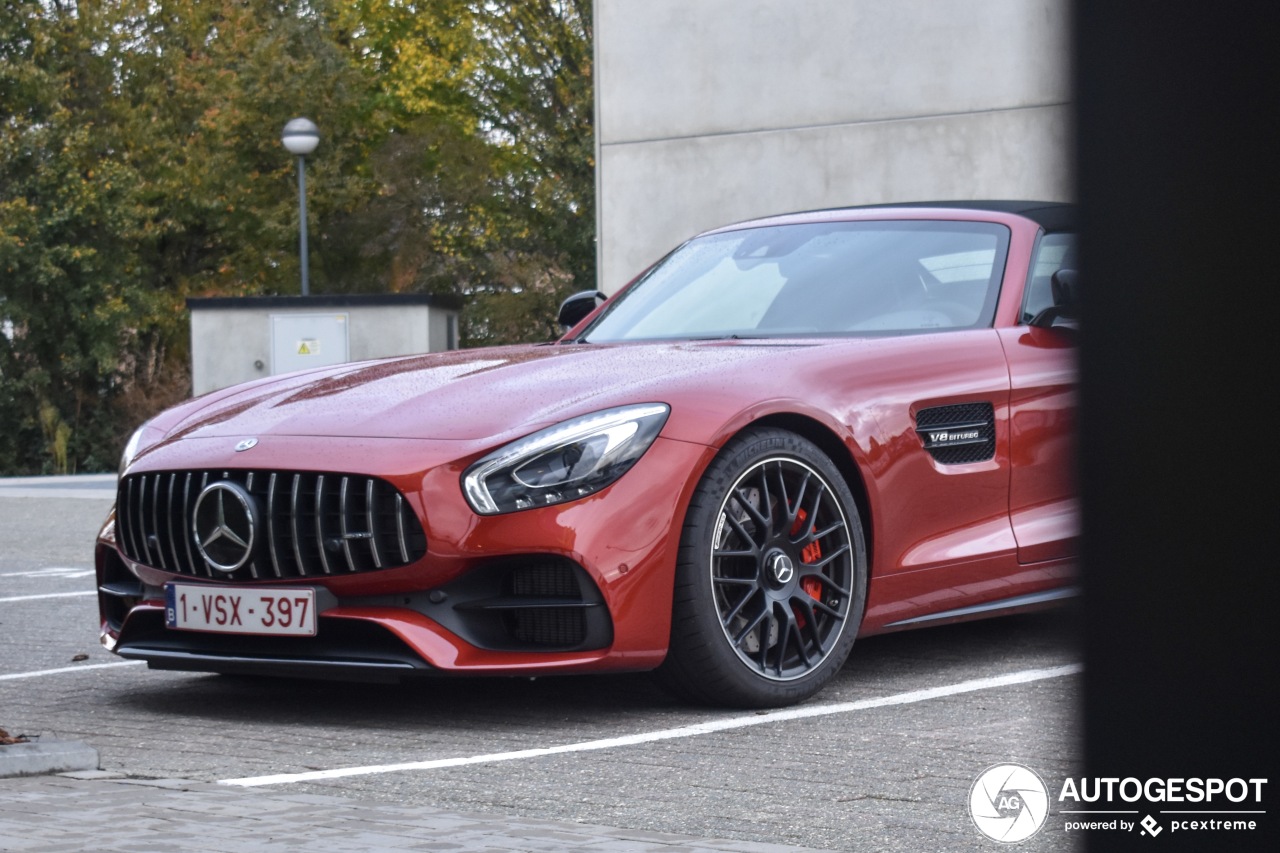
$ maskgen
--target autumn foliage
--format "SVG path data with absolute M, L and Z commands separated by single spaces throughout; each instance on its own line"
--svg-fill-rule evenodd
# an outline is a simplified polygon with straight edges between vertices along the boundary
M 278 142 L 285 121 L 303 115 L 318 123 L 323 141 L 307 162 L 311 292 L 433 292 L 462 296 L 464 342 L 470 345 L 545 339 L 555 334 L 554 307 L 569 292 L 594 286 L 594 149 L 592 125 L 591 9 L 589 0 L 354 0 L 93 0 L 5 0 L 0 7 L 0 474 L 112 470 L 123 440 L 137 422 L 189 393 L 186 297 L 298 293 L 296 164 Z

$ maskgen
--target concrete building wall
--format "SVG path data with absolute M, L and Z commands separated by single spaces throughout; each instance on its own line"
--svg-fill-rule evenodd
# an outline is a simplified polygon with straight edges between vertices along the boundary
M 675 245 L 698 231 L 750 217 L 794 210 L 880 202 L 931 199 L 1018 198 L 1070 199 L 1069 0 L 595 0 L 600 288 L 612 292 Z

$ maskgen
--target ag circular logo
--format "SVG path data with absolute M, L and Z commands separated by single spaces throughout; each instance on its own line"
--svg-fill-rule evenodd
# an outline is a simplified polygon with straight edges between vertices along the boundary
M 977 829 L 992 840 L 1007 843 L 1021 842 L 1036 834 L 1043 826 L 1048 815 L 1049 803 L 1048 791 L 1042 779 L 1031 769 L 1019 764 L 998 764 L 984 771 L 974 782 L 969 795 L 969 812 Z
M 210 484 L 202 490 L 196 501 L 192 515 L 192 528 L 197 548 L 210 566 L 225 573 L 234 572 L 246 563 L 253 554 L 256 531 L 259 525 L 257 505 L 248 491 L 237 483 L 229 481 L 221 481 Z

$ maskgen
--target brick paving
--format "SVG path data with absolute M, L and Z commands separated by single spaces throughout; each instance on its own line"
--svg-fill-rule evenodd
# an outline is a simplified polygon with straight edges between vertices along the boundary
M 755 842 L 735 841 L 526 818 L 504 818 L 311 794 L 250 791 L 188 780 L 142 780 L 110 778 L 113 773 L 89 773 L 0 780 L 0 852 L 51 853 L 58 851 L 200 851 L 206 853 L 269 853 L 275 851 L 446 851 L 453 853 L 485 853 L 493 851 L 608 853 L 814 853 L 814 849 Z
M 768 853 L 803 850 L 988 851 L 998 846 L 978 834 L 964 810 L 969 787 L 981 769 L 1005 760 L 1026 763 L 1051 783 L 1078 772 L 1078 675 L 914 704 L 601 751 L 551 755 L 532 760 L 367 776 L 251 789 L 217 785 L 218 779 L 466 756 L 579 742 L 690 725 L 727 713 L 677 703 L 642 676 L 583 676 L 559 679 L 456 679 L 401 686 L 360 686 L 158 672 L 122 662 L 99 647 L 91 564 L 93 536 L 111 504 L 109 482 L 52 477 L 34 484 L 0 480 L 0 594 L 15 599 L 0 605 L 0 725 L 13 732 L 83 741 L 98 751 L 105 775 L 0 779 L 0 851 L 480 850 L 665 851 Z M 855 701 L 1076 660 L 1069 618 L 1049 614 L 867 639 L 817 702 Z M 1079 849 L 1055 814 L 1043 832 L 1020 848 L 1033 853 Z

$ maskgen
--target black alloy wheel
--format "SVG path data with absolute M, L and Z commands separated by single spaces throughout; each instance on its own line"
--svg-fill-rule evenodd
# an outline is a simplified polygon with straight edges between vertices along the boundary
M 692 499 L 683 534 L 676 583 L 670 652 L 659 673 L 668 686 L 694 701 L 750 707 L 789 705 L 813 695 L 833 677 L 849 655 L 865 603 L 866 559 L 861 521 L 849 489 L 832 461 L 808 440 L 787 431 L 769 428 L 748 430 L 729 443 L 708 468 Z

